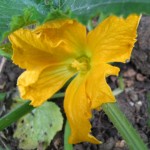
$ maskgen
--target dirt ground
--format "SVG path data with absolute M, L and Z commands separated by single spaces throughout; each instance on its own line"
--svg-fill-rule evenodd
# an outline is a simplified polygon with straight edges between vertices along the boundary
M 118 103 L 120 107 L 124 113 L 138 131 L 143 139 L 145 143 L 147 143 L 150 149 L 150 16 L 143 16 L 138 31 L 138 40 L 133 51 L 132 57 L 130 62 L 126 64 L 118 64 L 121 69 L 120 75 L 123 79 L 125 87 L 124 91 L 116 97 Z M 104 143 L 100 145 L 91 144 L 86 142 L 74 145 L 74 150 L 128 150 L 126 143 L 119 134 L 116 129 L 110 121 L 103 111 L 97 112 L 99 111 L 93 111 L 94 118 L 91 120 L 92 126 L 92 132 L 94 136 L 95 136 Z M 0 60 L 0 92 L 7 92 L 7 96 L 5 101 L 0 101 L 0 116 L 2 116 L 8 112 L 10 108 L 11 102 L 11 97 L 16 89 L 16 84 L 17 78 L 23 71 L 16 66 L 12 62 L 1 57 Z M 8 145 L 13 150 L 19 150 L 18 145 L 18 141 L 12 137 L 15 127 L 15 123 L 9 127 L 2 132 L 0 132 L 0 146 L 5 150 L 5 146 Z M 46 150 L 63 150 L 63 137 L 64 129 L 63 131 L 58 132 L 54 139 Z M 108 78 L 108 82 L 112 89 L 118 88 L 118 78 L 113 76 Z M 57 103 L 62 108 L 63 101 Z

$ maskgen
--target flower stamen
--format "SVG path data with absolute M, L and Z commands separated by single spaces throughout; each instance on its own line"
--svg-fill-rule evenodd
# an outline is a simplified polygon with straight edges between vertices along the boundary
M 77 59 L 74 59 L 72 63 L 71 64 L 71 68 L 76 70 L 77 71 L 85 72 L 89 70 L 90 69 L 90 65 L 89 60 L 87 57 L 81 57 Z

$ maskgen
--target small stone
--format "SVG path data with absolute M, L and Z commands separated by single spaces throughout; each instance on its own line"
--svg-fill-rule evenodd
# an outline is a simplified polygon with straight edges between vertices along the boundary
M 128 93 L 133 91 L 135 89 L 132 87 L 128 87 L 126 88 L 125 89 L 125 93 Z
M 115 142 L 113 138 L 109 138 L 106 143 L 107 146 L 106 147 L 107 150 L 111 150 L 115 145 Z
M 139 73 L 137 73 L 136 78 L 137 80 L 143 82 L 146 78 L 146 77 Z
M 136 111 L 138 111 L 139 112 L 141 108 L 142 104 L 142 102 L 140 101 L 136 102 L 135 105 Z
M 125 72 L 124 72 L 123 76 L 126 77 L 130 77 L 130 78 L 135 76 L 136 74 L 135 70 L 134 69 L 130 69 L 128 70 Z
M 133 80 L 129 80 L 125 79 L 124 82 L 125 80 L 125 85 L 128 87 L 132 87 L 134 85 L 134 81 Z
M 123 148 L 125 146 L 125 142 L 126 141 L 122 140 L 117 142 L 116 143 L 115 147 Z
M 137 103 L 140 107 L 141 106 L 143 105 L 142 102 L 142 101 L 138 101 Z
M 129 101 L 130 106 L 134 106 L 134 103 L 130 101 L 130 103 Z
M 110 137 L 106 142 L 107 143 L 101 144 L 97 147 L 99 147 L 99 149 L 106 150 L 112 150 L 115 145 L 115 141 L 114 138 Z
M 129 95 L 130 99 L 134 102 L 138 101 L 138 95 L 134 92 L 130 92 Z
M 60 138 L 56 138 L 54 141 L 54 143 L 53 143 L 55 148 L 58 149 L 61 144 L 61 139 Z

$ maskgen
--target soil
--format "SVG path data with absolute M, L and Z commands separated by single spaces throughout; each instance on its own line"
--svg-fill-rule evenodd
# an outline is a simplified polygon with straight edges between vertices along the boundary
M 138 40 L 133 51 L 132 57 L 130 62 L 126 64 L 118 64 L 121 69 L 120 75 L 123 79 L 125 87 L 124 91 L 116 97 L 118 103 L 121 109 L 133 125 L 137 130 L 144 141 L 150 149 L 150 87 L 150 16 L 143 16 L 138 31 Z M 103 142 L 103 144 L 97 145 L 91 144 L 87 142 L 82 143 L 74 145 L 74 150 L 129 150 L 129 149 L 126 143 L 122 138 L 116 129 L 108 118 L 103 111 L 93 111 L 93 119 L 91 120 L 92 126 L 92 132 L 94 136 L 99 139 Z M 0 116 L 6 115 L 10 108 L 11 102 L 11 98 L 13 94 L 16 90 L 16 82 L 18 77 L 23 71 L 15 65 L 9 60 L 7 60 L 1 56 L 0 61 L 0 92 L 7 92 L 7 96 L 5 101 L 0 101 Z M 15 124 L 0 132 L 0 147 L 3 147 L 3 150 L 5 150 L 6 146 L 11 147 L 11 150 L 19 150 L 18 145 L 18 141 L 13 138 L 13 133 L 15 128 Z M 47 149 L 48 150 L 63 150 L 63 138 L 64 130 L 60 131 L 57 134 Z M 108 77 L 108 82 L 112 89 L 118 88 L 118 78 L 113 76 Z M 63 112 L 63 106 L 62 108 L 63 101 L 55 102 L 60 106 Z

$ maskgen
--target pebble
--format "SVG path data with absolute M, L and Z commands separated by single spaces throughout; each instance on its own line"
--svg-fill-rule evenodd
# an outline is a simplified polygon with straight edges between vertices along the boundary
M 138 101 L 138 95 L 134 92 L 130 92 L 129 95 L 130 99 L 134 102 Z
M 137 73 L 136 78 L 137 80 L 143 82 L 146 78 L 146 77 L 139 73 Z
M 137 111 L 140 111 L 141 105 L 142 107 L 142 103 L 143 102 L 139 101 L 135 103 L 135 107 Z
M 106 149 L 110 150 L 114 147 L 115 143 L 114 139 L 113 138 L 109 138 L 106 143 L 106 147 L 105 145 Z
M 57 150 L 61 144 L 61 139 L 59 137 L 55 139 L 54 142 L 54 146 Z
M 125 146 L 125 142 L 126 141 L 122 140 L 117 142 L 116 143 L 115 147 L 123 148 Z
M 124 72 L 123 76 L 125 77 L 129 77 L 130 78 L 135 76 L 136 75 L 136 71 L 132 69 L 129 69 L 125 72 Z
M 128 87 L 132 87 L 134 85 L 134 81 L 129 79 L 130 80 L 125 79 L 127 80 L 123 80 L 125 81 L 125 85 Z
M 99 149 L 106 150 L 112 150 L 115 145 L 116 142 L 115 142 L 114 138 L 110 137 L 112 138 L 110 138 L 105 142 L 107 143 L 101 144 L 99 145 Z
M 129 101 L 130 106 L 134 106 L 134 103 L 130 101 L 130 103 Z
M 142 106 L 142 101 L 139 101 L 136 103 L 140 106 Z
M 128 93 L 133 91 L 135 89 L 132 87 L 128 87 L 126 88 L 125 89 L 125 93 Z

